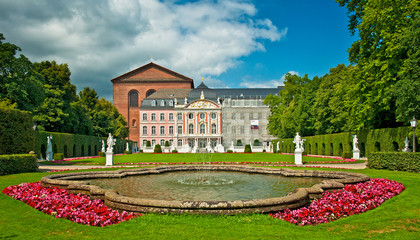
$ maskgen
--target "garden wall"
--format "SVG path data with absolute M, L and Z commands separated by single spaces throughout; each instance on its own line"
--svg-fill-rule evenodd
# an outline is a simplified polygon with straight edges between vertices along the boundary
M 36 172 L 38 168 L 35 156 L 32 154 L 16 154 L 12 155 L 0 155 L 0 175 L 14 174 L 19 173 L 32 172 Z
M 73 134 L 52 132 L 41 131 L 37 131 L 35 135 L 35 153 L 41 158 L 45 159 L 45 157 L 47 146 L 47 136 L 53 136 L 52 142 L 53 148 L 53 153 L 63 153 L 65 158 L 73 157 L 94 156 L 98 155 L 98 151 L 100 151 L 102 147 L 101 139 L 106 142 L 106 138 L 102 137 Z M 117 139 L 116 144 L 114 147 L 114 154 L 123 153 L 126 147 L 127 141 L 129 142 L 130 147 L 132 147 L 132 141 L 129 141 L 124 139 Z
M 412 144 L 412 137 L 413 135 L 411 127 L 401 127 L 397 128 L 391 128 L 368 130 L 364 130 L 349 132 L 301 137 L 306 140 L 304 144 L 305 148 L 304 154 L 342 156 L 346 153 L 351 153 L 353 149 L 352 139 L 353 134 L 356 134 L 358 138 L 358 145 L 360 150 L 361 156 L 367 156 L 372 153 L 377 152 L 397 152 L 402 150 L 405 146 L 404 142 L 406 137 L 408 137 L 410 141 L 410 148 Z M 274 140 L 273 143 L 274 150 L 285 153 L 294 153 L 295 145 L 293 142 L 293 138 Z M 420 132 L 417 127 L 416 132 L 416 149 L 419 149 L 418 138 Z M 279 142 L 279 149 L 277 149 L 277 142 Z
M 394 171 L 404 171 L 420 173 L 420 153 L 418 152 L 412 153 L 414 152 L 377 152 L 369 155 L 368 166 L 369 168 L 378 169 L 384 169 Z

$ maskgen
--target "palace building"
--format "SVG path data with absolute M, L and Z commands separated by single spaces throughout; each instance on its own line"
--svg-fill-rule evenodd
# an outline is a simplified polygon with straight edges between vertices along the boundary
M 113 84 L 113 103 L 120 112 L 128 121 L 130 129 L 129 140 L 136 141 L 143 151 L 152 151 L 154 145 L 159 143 L 162 147 L 169 143 L 169 147 L 164 148 L 168 151 L 176 149 L 180 152 L 196 152 L 200 151 L 215 152 L 223 152 L 230 150 L 237 152 L 242 152 L 245 144 L 251 144 L 253 151 L 271 151 L 271 141 L 275 138 L 269 134 L 267 129 L 268 119 L 270 112 L 269 108 L 263 104 L 265 96 L 278 93 L 282 88 L 272 88 L 216 89 L 208 88 L 203 81 L 195 89 L 193 80 L 152 62 L 111 80 Z M 152 147 L 146 147 L 149 141 Z

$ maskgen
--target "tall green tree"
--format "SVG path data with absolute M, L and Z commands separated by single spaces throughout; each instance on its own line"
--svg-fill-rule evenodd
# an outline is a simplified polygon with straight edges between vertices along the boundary
M 347 8 L 349 16 L 349 29 L 352 34 L 358 34 L 360 39 L 353 43 L 349 51 L 349 60 L 358 66 L 358 77 L 357 92 L 362 96 L 358 99 L 363 101 L 355 114 L 364 121 L 359 124 L 359 128 L 397 127 L 396 120 L 401 121 L 407 124 L 407 120 L 413 116 L 406 116 L 418 112 L 420 104 L 417 97 L 419 93 L 418 83 L 418 53 L 419 5 L 419 0 L 335 0 L 342 6 Z M 411 105 L 404 97 L 404 89 L 410 95 Z
M 13 44 L 4 41 L 5 39 L 2 33 L 0 33 L 0 99 L 9 99 L 11 103 L 16 103 L 18 109 L 31 111 L 36 107 L 40 105 L 44 97 L 43 85 L 40 76 L 33 72 L 33 64 L 25 56 L 21 54 L 17 57 L 17 53 L 21 51 L 21 48 Z

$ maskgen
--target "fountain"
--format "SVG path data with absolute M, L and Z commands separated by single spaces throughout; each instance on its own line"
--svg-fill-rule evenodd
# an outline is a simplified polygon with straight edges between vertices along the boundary
M 345 184 L 353 184 L 369 180 L 369 176 L 358 173 L 331 171 L 276 169 L 257 167 L 220 165 L 202 165 L 165 166 L 153 168 L 135 169 L 127 169 L 112 171 L 81 172 L 67 173 L 46 176 L 41 179 L 42 186 L 54 186 L 68 189 L 70 193 L 80 193 L 88 195 L 94 199 L 101 199 L 108 206 L 114 209 L 138 212 L 159 213 L 169 213 L 218 214 L 264 213 L 284 210 L 288 208 L 293 209 L 308 205 L 310 199 L 320 198 L 324 191 L 337 190 L 343 188 Z M 147 190 L 145 182 L 126 193 L 121 190 L 108 189 L 92 181 L 102 182 L 113 179 L 130 178 L 134 175 L 144 179 L 151 178 L 148 182 L 157 182 L 162 180 L 153 180 L 154 177 L 174 174 L 168 178 L 173 182 L 169 185 L 165 180 L 162 185 L 176 190 L 183 189 L 192 184 L 197 189 L 189 191 L 194 192 L 206 187 L 213 188 L 220 186 L 225 186 L 224 192 L 229 192 L 233 188 L 239 185 L 238 178 L 233 175 L 238 173 L 243 175 L 246 180 L 258 175 L 263 175 L 268 178 L 275 177 L 296 177 L 303 178 L 312 177 L 325 179 L 318 183 L 312 181 L 313 186 L 294 186 L 285 193 L 275 192 L 273 196 L 257 192 L 266 185 L 267 180 L 251 180 L 251 186 L 238 187 L 249 191 L 238 197 L 228 197 L 216 198 L 210 192 L 203 198 L 190 198 L 182 196 L 183 190 L 179 198 L 159 199 L 160 194 L 168 189 L 158 189 L 153 186 Z M 129 196 L 134 190 L 148 194 L 148 196 Z M 216 193 L 222 192 L 221 188 L 216 188 Z M 258 194 L 251 197 L 250 192 Z M 223 177 L 216 174 L 223 173 Z M 169 193 L 169 198 L 174 194 Z

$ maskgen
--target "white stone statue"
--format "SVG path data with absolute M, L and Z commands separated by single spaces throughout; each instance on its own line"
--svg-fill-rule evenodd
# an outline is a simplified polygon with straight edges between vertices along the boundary
M 47 137 L 47 145 L 46 156 L 46 160 L 51 161 L 53 160 L 52 142 L 53 137 L 52 136 L 52 135 L 48 136 Z
M 102 144 L 101 152 L 105 152 L 105 141 L 103 140 L 101 140 Z
M 220 105 L 221 104 L 220 97 L 217 98 L 217 103 Z
M 359 150 L 358 145 L 358 140 L 357 135 L 354 135 L 353 138 L 353 150 Z
M 405 144 L 405 148 L 401 151 L 405 152 L 409 152 L 410 151 L 409 146 L 409 140 L 407 136 L 404 142 Z
M 185 97 L 184 102 L 185 105 L 187 105 L 188 101 L 188 99 L 189 98 Z
M 126 151 L 129 151 L 129 143 L 127 141 L 126 146 Z
M 276 151 L 279 151 L 280 147 L 279 141 L 278 140 L 277 144 L 276 148 L 277 146 Z
M 206 98 L 205 97 L 203 91 L 201 91 L 200 99 L 202 100 Z
M 295 143 L 296 147 L 295 146 L 295 151 L 299 151 L 303 152 L 304 151 L 303 142 L 305 140 L 302 140 L 299 134 L 300 133 L 297 133 L 294 139 L 293 143 Z
M 116 139 L 112 139 L 114 138 L 112 136 L 110 132 L 109 135 L 109 136 L 107 140 L 107 146 L 108 144 L 107 151 L 105 152 L 112 153 L 113 153 L 113 146 L 115 145 L 116 141 Z
M 174 98 L 174 104 L 177 105 L 178 103 L 177 98 Z

